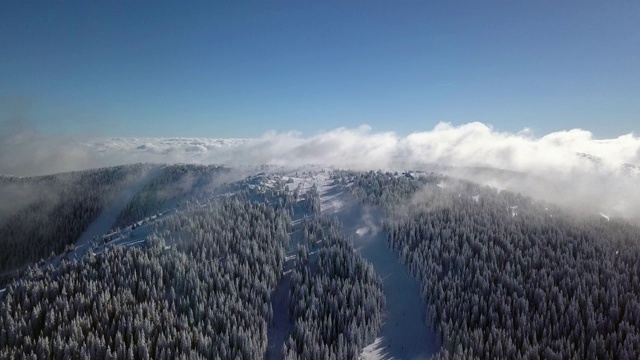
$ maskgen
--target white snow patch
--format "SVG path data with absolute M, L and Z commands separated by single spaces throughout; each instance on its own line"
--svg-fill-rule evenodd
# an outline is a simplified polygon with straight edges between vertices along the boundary
M 384 339 L 381 337 L 377 337 L 374 342 L 364 348 L 359 358 L 362 360 L 381 360 L 392 359 L 387 357 L 388 355 L 387 348 L 383 347 L 383 343 Z
M 285 261 L 288 261 L 293 260 L 297 258 L 297 255 L 289 255 L 285 257 Z
M 129 242 L 122 245 L 126 246 L 131 246 L 145 242 L 146 242 L 146 238 L 144 239 L 132 242 Z

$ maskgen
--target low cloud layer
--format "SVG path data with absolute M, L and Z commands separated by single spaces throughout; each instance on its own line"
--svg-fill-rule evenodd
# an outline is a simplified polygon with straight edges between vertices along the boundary
M 184 163 L 215 163 L 233 165 L 254 165 L 269 164 L 287 166 L 313 164 L 358 169 L 417 169 L 432 164 L 466 167 L 488 167 L 535 174 L 568 173 L 596 170 L 609 173 L 634 170 L 625 164 L 640 165 L 640 138 L 630 134 L 611 139 L 596 140 L 590 132 L 577 129 L 552 133 L 542 137 L 535 137 L 526 131 L 514 134 L 494 131 L 491 127 L 477 122 L 458 126 L 440 122 L 433 130 L 413 133 L 403 137 L 391 132 L 376 132 L 367 126 L 352 129 L 340 128 L 305 138 L 296 132 L 268 133 L 255 139 L 161 138 L 136 138 L 80 139 L 40 136 L 28 130 L 2 136 L 0 140 L 0 174 L 32 175 L 135 162 Z
M 306 138 L 295 132 L 276 133 L 270 132 L 257 139 L 145 139 L 127 138 L 89 141 L 84 145 L 90 153 L 99 154 L 106 160 L 114 158 L 128 158 L 137 161 L 172 162 L 196 162 L 253 165 L 269 164 L 287 166 L 298 166 L 306 164 L 316 164 L 356 169 L 398 169 L 419 168 L 432 164 L 466 167 L 488 167 L 528 173 L 545 174 L 549 172 L 568 173 L 596 170 L 609 173 L 617 173 L 625 169 L 625 164 L 640 165 L 640 139 L 632 134 L 624 135 L 614 139 L 596 140 L 590 132 L 578 129 L 553 133 L 542 137 L 534 137 L 525 131 L 516 134 L 497 132 L 484 124 L 475 122 L 456 127 L 443 122 L 430 131 L 418 132 L 403 137 L 391 132 L 376 132 L 366 126 L 353 129 L 340 128 Z
M 640 138 L 631 133 L 610 139 L 596 139 L 589 131 L 577 129 L 555 132 L 538 138 L 526 130 L 517 133 L 499 132 L 482 123 L 475 122 L 459 126 L 441 122 L 433 130 L 402 136 L 389 132 L 376 132 L 365 125 L 354 129 L 341 128 L 307 137 L 295 132 L 270 132 L 257 139 L 164 138 L 160 139 L 137 138 L 83 139 L 44 137 L 28 131 L 14 132 L 0 136 L 0 174 L 34 175 L 139 162 L 170 163 L 210 163 L 247 166 L 269 164 L 294 167 L 309 164 L 364 170 L 436 169 L 491 185 L 516 190 L 552 200 L 563 194 L 561 201 L 596 198 L 606 203 L 607 210 L 622 214 L 640 208 L 640 195 L 634 195 L 640 169 Z M 485 168 L 506 170 L 501 172 L 489 171 Z

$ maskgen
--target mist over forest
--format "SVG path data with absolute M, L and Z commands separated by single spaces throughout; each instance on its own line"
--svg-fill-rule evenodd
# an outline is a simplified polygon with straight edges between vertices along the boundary
M 356 128 L 340 128 L 307 136 L 297 132 L 268 132 L 258 138 L 234 139 L 199 138 L 82 138 L 39 135 L 23 121 L 16 121 L 16 125 L 7 127 L 0 139 L 0 174 L 22 176 L 40 175 L 134 163 L 188 163 L 251 167 L 270 165 L 291 168 L 312 164 L 342 169 L 398 171 L 410 170 L 437 171 L 501 189 L 510 190 L 577 209 L 587 208 L 607 215 L 624 217 L 633 221 L 640 219 L 640 194 L 635 188 L 640 173 L 640 138 L 631 133 L 608 139 L 597 139 L 590 131 L 575 129 L 536 136 L 526 129 L 517 133 L 500 132 L 487 125 L 477 122 L 456 126 L 442 122 L 432 129 L 403 136 L 392 132 L 378 132 L 366 125 Z

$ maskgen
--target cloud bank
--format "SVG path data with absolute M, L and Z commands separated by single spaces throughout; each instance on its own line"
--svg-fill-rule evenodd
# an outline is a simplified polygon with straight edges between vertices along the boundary
M 472 167 L 490 167 L 528 173 L 546 173 L 550 171 L 564 173 L 595 170 L 617 173 L 627 164 L 640 164 L 640 138 L 630 134 L 611 139 L 596 140 L 589 131 L 577 129 L 552 133 L 539 138 L 534 137 L 525 131 L 516 134 L 499 132 L 484 124 L 476 122 L 458 126 L 442 122 L 430 131 L 412 133 L 403 137 L 391 132 L 374 132 L 369 126 L 362 126 L 354 129 L 340 128 L 305 138 L 296 132 L 270 132 L 257 139 L 240 139 L 172 138 L 155 139 L 135 138 L 95 139 L 81 144 L 90 155 L 109 162 L 124 158 L 136 161 L 169 162 L 193 162 L 253 165 L 269 164 L 287 166 L 313 164 L 358 169 L 407 169 L 432 164 Z
M 136 162 L 183 163 L 213 163 L 233 165 L 256 165 L 269 164 L 287 166 L 311 164 L 357 169 L 415 169 L 431 164 L 465 167 L 489 167 L 513 171 L 538 174 L 579 172 L 596 170 L 609 173 L 634 170 L 629 165 L 640 165 L 640 138 L 630 134 L 611 139 L 598 140 L 588 131 L 577 129 L 552 133 L 542 137 L 534 137 L 527 131 L 516 133 L 497 132 L 485 124 L 476 122 L 458 126 L 440 122 L 433 130 L 400 136 L 392 132 L 376 132 L 366 125 L 353 129 L 341 128 L 307 137 L 295 132 L 270 132 L 254 139 L 168 138 L 132 138 L 82 139 L 40 136 L 31 131 L 23 131 L 0 137 L 0 174 L 33 175 Z
M 538 138 L 526 130 L 517 133 L 499 132 L 482 123 L 475 122 L 457 126 L 442 122 L 431 130 L 403 136 L 390 132 L 376 132 L 367 125 L 352 129 L 341 128 L 307 137 L 295 132 L 269 132 L 258 138 L 250 139 L 170 138 L 105 138 L 83 139 L 44 137 L 28 131 L 16 132 L 0 136 L 0 173 L 18 175 L 34 175 L 139 162 L 170 163 L 212 163 L 236 166 L 249 166 L 267 164 L 290 167 L 312 164 L 362 170 L 436 169 L 491 185 L 506 188 L 551 200 L 573 202 L 577 207 L 586 193 L 591 204 L 595 199 L 610 211 L 622 214 L 640 207 L 640 196 L 635 185 L 640 177 L 640 138 L 631 133 L 610 139 L 596 139 L 589 131 L 578 129 L 556 132 Z M 502 172 L 490 171 L 485 168 L 506 170 Z

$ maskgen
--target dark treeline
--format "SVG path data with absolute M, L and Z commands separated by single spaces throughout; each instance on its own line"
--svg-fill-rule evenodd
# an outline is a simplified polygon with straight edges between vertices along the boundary
M 100 213 L 104 206 L 111 202 L 129 182 L 138 178 L 150 166 L 138 164 L 29 178 L 1 177 L 0 187 L 20 194 L 25 199 L 22 203 L 0 220 L 0 272 L 14 269 L 48 256 L 53 252 L 58 253 L 63 251 L 66 246 L 75 242 L 83 232 Z
M 245 202 L 232 197 L 217 204 L 187 210 L 165 220 L 151 237 L 145 248 L 113 248 L 97 256 L 89 254 L 79 263 L 64 262 L 59 269 L 31 269 L 28 275 L 9 286 L 0 305 L 0 358 L 44 358 L 67 359 L 73 358 L 168 359 L 183 358 L 258 359 L 263 357 L 266 349 L 266 329 L 271 317 L 270 294 L 277 284 L 281 273 L 290 219 L 285 211 L 277 211 L 267 205 Z
M 222 182 L 221 175 L 229 172 L 229 168 L 213 165 L 183 164 L 165 166 L 159 175 L 153 179 L 139 192 L 135 196 L 121 213 L 117 217 L 115 226 L 124 227 L 170 207 L 174 207 L 182 201 L 188 200 L 195 195 L 204 194 L 215 189 Z
M 341 186 L 348 189 L 356 199 L 363 203 L 375 204 L 383 207 L 393 204 L 398 204 L 407 200 L 426 183 L 437 181 L 443 178 L 442 176 L 431 174 L 427 176 L 415 177 L 408 173 L 399 174 L 379 171 L 377 172 L 371 171 L 364 173 L 345 170 L 338 170 L 333 172 L 332 178 Z
M 421 282 L 424 299 L 429 306 L 430 322 L 440 334 L 443 349 L 438 358 L 521 359 L 637 359 L 640 355 L 640 229 L 622 221 L 608 221 L 598 216 L 575 215 L 551 205 L 535 202 L 529 198 L 464 182 L 432 177 L 407 205 L 397 206 L 378 197 L 373 201 L 390 209 L 391 218 L 386 224 L 390 243 L 410 270 Z M 351 175 L 360 181 L 353 184 L 381 184 L 386 193 L 394 192 L 390 174 L 372 173 Z M 371 193 L 366 186 L 356 185 L 355 192 Z M 407 189 L 398 189 L 398 194 L 405 194 Z

